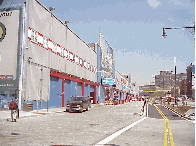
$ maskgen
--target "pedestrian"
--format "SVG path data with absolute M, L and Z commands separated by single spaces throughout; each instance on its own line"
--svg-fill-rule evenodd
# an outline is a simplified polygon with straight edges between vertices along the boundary
M 142 116 L 144 111 L 143 112 L 144 109 L 142 105 L 141 112 L 137 114 L 141 115 L 139 116 Z
M 144 108 L 146 104 L 146 99 L 144 99 L 144 103 L 141 110 L 142 110 L 142 113 L 144 113 Z
M 146 99 L 144 99 L 144 105 L 143 106 L 147 105 L 146 104 Z
M 9 109 L 11 110 L 11 118 L 12 122 L 16 122 L 16 118 L 18 113 L 17 109 L 18 111 L 18 106 L 14 99 L 13 98 L 9 105 Z

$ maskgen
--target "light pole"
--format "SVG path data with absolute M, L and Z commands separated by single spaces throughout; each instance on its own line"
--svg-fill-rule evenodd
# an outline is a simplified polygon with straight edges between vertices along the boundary
M 176 92 L 176 63 L 175 65 L 175 90 L 174 88 L 175 92 L 174 90 L 175 96 L 175 105 L 177 105 Z
M 170 94 L 171 92 L 171 98 L 172 96 L 172 72 L 174 71 L 170 71 L 171 74 L 170 75 L 171 85 L 170 83 L 171 90 Z
M 51 29 L 50 27 L 51 31 L 50 29 L 51 33 L 51 36 L 49 37 L 52 37 L 52 33 L 53 29 L 52 25 L 54 24 L 52 24 L 53 22 L 52 18 L 53 20 L 52 16 L 53 17 L 52 11 L 56 9 L 53 7 L 49 7 L 49 9 L 51 13 Z M 49 51 L 49 68 L 51 69 L 52 68 L 51 65 L 51 54 Z M 48 111 L 48 102 L 49 98 L 47 98 L 47 113 Z M 50 89 L 50 85 L 49 86 L 48 91 L 50 91 L 49 87 Z M 50 92 L 49 94 L 50 97 Z M 49 83 L 50 84 L 50 81 Z
M 162 35 L 165 39 L 167 35 L 166 36 L 166 31 L 164 30 L 169 29 L 175 29 L 173 30 L 178 29 L 185 29 L 186 31 L 186 29 L 190 32 L 191 32 L 194 38 L 195 41 L 195 23 L 193 27 L 188 27 L 174 28 L 163 28 L 163 35 Z M 176 66 L 175 59 L 177 58 L 174 58 L 175 70 L 175 88 L 174 86 L 175 92 L 174 90 L 175 98 L 175 106 L 177 104 L 176 93 Z
M 192 33 L 192 34 L 194 38 L 195 41 L 195 23 L 193 27 L 188 27 L 174 28 L 163 28 L 163 35 L 162 35 L 165 39 L 167 35 L 166 36 L 166 31 L 164 30 L 169 29 L 175 29 L 173 30 L 178 29 L 183 29 L 187 30 Z M 194 23 L 194 22 L 193 21 L 193 23 Z

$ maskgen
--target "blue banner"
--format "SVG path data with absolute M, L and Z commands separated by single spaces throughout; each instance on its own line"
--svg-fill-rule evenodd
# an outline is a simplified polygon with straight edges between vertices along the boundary
M 111 85 L 111 86 L 116 84 L 115 79 L 109 78 L 102 78 L 102 84 L 105 85 Z
M 195 65 L 192 65 L 192 73 L 195 74 Z

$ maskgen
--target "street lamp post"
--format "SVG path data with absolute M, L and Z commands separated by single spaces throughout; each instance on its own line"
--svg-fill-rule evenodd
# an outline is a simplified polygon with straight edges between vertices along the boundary
M 164 30 L 169 29 L 175 29 L 173 30 L 178 29 L 186 29 L 190 32 L 191 32 L 194 38 L 195 41 L 195 23 L 193 27 L 188 27 L 174 28 L 163 28 L 163 35 L 162 35 L 165 39 L 167 35 L 166 36 L 166 31 Z
M 52 23 L 53 23 L 53 20 L 52 20 L 53 18 L 52 18 L 53 17 L 52 11 L 54 11 L 55 9 L 54 7 L 49 7 L 50 13 L 51 13 L 51 28 L 50 28 L 51 36 L 50 37 L 52 36 L 52 31 L 53 31 L 53 24 Z M 51 53 L 49 52 L 49 67 L 50 69 L 53 68 L 51 67 Z M 48 101 L 49 101 L 49 97 L 47 98 L 47 112 L 48 112 Z M 50 88 L 50 85 L 49 85 L 49 88 Z M 48 89 L 48 92 L 50 89 Z M 49 95 L 49 96 L 51 96 Z
M 175 28 L 163 28 L 163 35 L 162 35 L 165 39 L 167 35 L 166 36 L 166 31 L 164 30 L 169 29 L 175 29 L 173 30 L 178 29 L 186 29 L 190 32 L 191 32 L 194 38 L 195 41 L 195 23 L 193 27 L 189 27 Z M 176 93 L 176 63 L 175 65 L 175 92 L 174 90 L 175 98 L 175 106 L 177 104 Z M 174 60 L 174 62 L 175 62 L 175 61 Z
M 171 88 L 170 91 L 171 89 L 170 93 L 172 98 L 172 72 L 174 71 L 170 71 L 171 75 L 170 73 L 170 78 L 171 82 L 170 87 Z
M 174 90 L 175 96 L 175 105 L 177 105 L 176 92 L 176 64 L 175 66 L 175 90 L 174 88 L 175 92 Z

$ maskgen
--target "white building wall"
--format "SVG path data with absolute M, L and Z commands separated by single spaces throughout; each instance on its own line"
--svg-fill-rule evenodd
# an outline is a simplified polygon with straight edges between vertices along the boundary
M 54 16 L 43 6 L 36 1 L 34 0 L 29 0 L 29 26 L 31 29 L 36 31 L 36 36 L 38 32 L 42 34 L 42 35 L 48 39 L 49 39 L 58 44 L 62 47 L 60 52 L 62 52 L 63 48 L 64 48 L 81 58 L 84 62 L 84 60 L 92 65 L 93 65 L 93 71 L 83 66 L 82 67 L 74 62 L 66 59 L 52 52 L 46 48 L 37 45 L 37 42 L 33 43 L 32 42 L 31 40 L 28 41 L 28 45 L 29 49 L 26 53 L 27 57 L 31 57 L 33 62 L 47 66 L 56 70 L 70 74 L 93 81 L 93 82 L 97 82 L 96 67 L 97 69 L 97 54 L 85 43 L 73 32 Z M 30 29 L 30 33 L 32 33 Z

